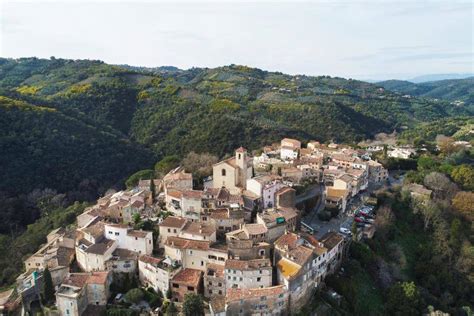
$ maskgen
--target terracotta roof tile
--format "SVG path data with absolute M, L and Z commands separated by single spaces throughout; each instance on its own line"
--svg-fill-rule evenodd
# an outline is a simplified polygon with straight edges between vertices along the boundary
M 85 252 L 94 254 L 101 255 L 105 254 L 105 252 L 111 248 L 115 242 L 114 240 L 104 239 L 104 240 L 98 243 L 91 245 L 90 247 L 85 250 Z
M 243 228 L 248 234 L 253 235 L 263 234 L 267 233 L 267 229 L 265 225 L 263 224 L 245 224 Z
M 184 194 L 180 191 L 176 190 L 167 190 L 167 195 L 171 196 L 172 197 L 177 199 L 181 199 L 183 195 Z
M 153 265 L 157 265 L 165 258 L 158 258 L 148 255 L 143 255 L 138 259 L 141 261 L 145 263 L 151 264 Z
M 106 283 L 110 272 L 106 271 L 108 272 L 91 272 L 91 274 L 88 278 L 86 282 L 88 284 L 101 284 L 101 285 Z
M 186 190 L 185 192 L 184 190 L 182 194 L 183 198 L 192 199 L 201 199 L 203 195 L 204 192 L 203 191 L 195 190 Z
M 226 302 L 231 302 L 248 299 L 257 298 L 264 296 L 277 296 L 286 292 L 284 285 L 275 286 L 263 288 L 255 288 L 245 289 L 233 288 L 227 289 Z
M 291 232 L 287 232 L 287 233 L 281 236 L 274 242 L 274 246 L 282 249 L 286 246 L 288 246 L 288 248 L 294 248 L 299 238 L 297 234 Z
M 166 227 L 181 228 L 186 224 L 188 220 L 186 218 L 173 216 L 168 216 L 168 217 L 164 219 L 162 223 L 159 224 L 159 226 Z
M 206 275 L 210 275 L 211 272 L 215 277 L 223 278 L 224 276 L 224 266 L 222 265 L 212 263 L 208 263 L 206 267 L 207 273 L 206 271 Z
M 194 235 L 209 236 L 213 235 L 216 231 L 216 229 L 214 225 L 202 222 L 187 222 L 187 223 L 183 229 L 182 232 Z
M 127 233 L 127 235 L 139 238 L 146 238 L 147 236 L 150 232 L 146 231 L 138 230 L 129 230 Z
M 174 283 L 182 284 L 191 286 L 198 287 L 200 280 L 202 276 L 202 271 L 194 269 L 186 268 L 177 273 L 172 279 L 171 281 Z
M 305 246 L 301 245 L 300 245 L 289 251 L 288 255 L 288 259 L 289 259 L 294 262 L 301 266 L 303 266 L 310 260 L 311 260 L 313 254 L 313 250 Z
M 209 250 L 210 246 L 210 241 L 202 241 L 186 239 L 178 237 L 170 236 L 169 236 L 166 241 L 166 245 L 174 248 L 183 249 Z
M 62 284 L 68 285 L 81 288 L 88 283 L 87 282 L 87 281 L 89 277 L 89 273 L 71 273 L 63 280 Z
M 340 243 L 344 238 L 340 235 L 338 233 L 332 232 L 328 232 L 323 236 L 321 240 L 326 248 L 329 250 L 333 249 L 336 245 Z
M 238 270 L 257 270 L 257 269 L 270 267 L 271 269 L 271 261 L 268 259 L 262 259 L 244 260 L 228 259 L 225 263 L 225 268 L 227 269 Z

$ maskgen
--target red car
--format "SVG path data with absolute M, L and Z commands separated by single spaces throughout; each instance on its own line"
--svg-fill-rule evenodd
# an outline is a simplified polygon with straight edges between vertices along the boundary
M 359 223 L 363 223 L 365 221 L 363 219 L 359 217 L 355 217 L 354 220 Z

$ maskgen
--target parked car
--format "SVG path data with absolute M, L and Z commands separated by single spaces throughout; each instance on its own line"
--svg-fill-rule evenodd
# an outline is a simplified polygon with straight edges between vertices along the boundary
M 122 293 L 118 293 L 115 297 L 115 302 L 121 302 L 123 299 L 124 295 Z
M 361 212 L 356 213 L 356 216 L 361 217 L 373 219 L 375 218 L 375 216 L 370 214 L 365 214 Z
M 366 215 L 370 215 L 371 213 L 371 211 L 365 208 L 361 208 L 358 212 L 358 213 Z
M 340 232 L 343 234 L 350 235 L 351 233 L 352 232 L 348 229 L 343 227 L 340 227 Z
M 354 220 L 358 223 L 363 223 L 364 221 L 364 219 L 360 217 L 355 217 Z

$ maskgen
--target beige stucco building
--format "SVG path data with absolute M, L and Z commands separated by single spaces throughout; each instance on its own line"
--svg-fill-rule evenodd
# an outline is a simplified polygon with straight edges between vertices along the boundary
M 247 151 L 245 148 L 241 147 L 235 151 L 235 156 L 217 163 L 213 167 L 213 187 L 218 188 L 225 187 L 233 194 L 237 194 L 246 188 L 247 179 L 252 178 L 253 166 L 252 159 L 248 157 Z

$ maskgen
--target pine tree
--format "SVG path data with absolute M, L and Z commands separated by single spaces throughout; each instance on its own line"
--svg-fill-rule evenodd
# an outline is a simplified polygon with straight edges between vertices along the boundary
M 187 316 L 197 316 L 204 315 L 204 308 L 202 296 L 198 294 L 193 293 L 189 293 L 185 295 L 185 299 L 183 305 L 183 313 Z
M 54 287 L 51 274 L 48 268 L 46 268 L 43 273 L 43 297 L 46 303 L 48 303 L 54 301 L 55 293 Z

